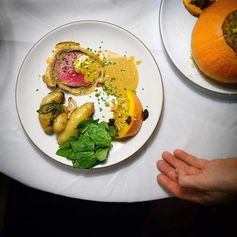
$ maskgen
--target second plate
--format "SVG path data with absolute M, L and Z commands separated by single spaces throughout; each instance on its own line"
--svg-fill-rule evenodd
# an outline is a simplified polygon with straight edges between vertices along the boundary
M 196 21 L 197 21 L 197 17 L 192 16 L 186 9 L 183 4 L 182 0 L 177 1 L 169 0 L 162 0 L 160 8 L 160 13 L 159 20 L 161 36 L 164 46 L 170 58 L 174 64 L 179 70 L 188 80 L 205 89 L 212 92 L 229 95 L 237 95 L 237 87 L 229 86 L 222 86 L 221 84 L 213 82 L 207 79 L 197 68 L 192 59 L 191 54 L 191 37 L 192 31 Z

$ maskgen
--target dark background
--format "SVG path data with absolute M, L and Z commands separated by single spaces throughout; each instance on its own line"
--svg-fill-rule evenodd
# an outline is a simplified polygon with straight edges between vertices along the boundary
M 138 236 L 190 236 L 236 236 L 236 224 L 237 202 L 222 205 L 210 206 L 204 206 L 184 201 L 174 198 L 169 198 L 161 200 L 136 203 L 105 203 L 74 199 L 48 193 L 33 189 L 26 186 L 3 175 L 0 175 L 0 209 L 1 213 L 0 220 L 0 236 L 101 236 Z

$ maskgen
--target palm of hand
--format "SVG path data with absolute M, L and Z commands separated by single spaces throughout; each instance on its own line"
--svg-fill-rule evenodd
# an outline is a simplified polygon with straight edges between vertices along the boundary
M 231 173 L 229 169 L 233 170 L 233 165 L 228 162 L 223 162 L 223 159 L 219 159 L 210 161 L 197 158 L 180 150 L 176 150 L 173 155 L 167 152 L 162 153 L 163 160 L 159 160 L 157 163 L 157 167 L 162 172 L 157 177 L 159 184 L 164 187 L 170 192 L 179 198 L 186 200 L 195 202 L 203 204 L 218 203 L 229 200 L 231 198 L 228 192 L 227 194 L 225 189 L 232 185 L 231 179 L 226 178 Z M 235 169 L 232 171 L 236 173 Z

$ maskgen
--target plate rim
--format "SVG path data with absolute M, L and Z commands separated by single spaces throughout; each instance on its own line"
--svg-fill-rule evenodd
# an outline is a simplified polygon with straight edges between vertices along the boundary
M 20 74 L 28 57 L 35 47 L 37 47 L 43 39 L 47 38 L 47 36 L 60 29 L 71 25 L 85 23 L 97 23 L 106 25 L 114 27 L 127 33 L 140 42 L 149 54 L 154 62 L 158 73 L 161 86 L 160 90 L 161 90 L 162 94 L 160 95 L 161 99 L 159 113 L 155 122 L 154 128 L 148 138 L 143 142 L 141 146 L 129 155 L 123 159 L 111 164 L 106 165 L 100 164 L 102 165 L 92 167 L 91 170 L 99 170 L 108 168 L 113 167 L 119 164 L 124 162 L 136 154 L 150 141 L 154 134 L 160 122 L 163 113 L 164 105 L 164 87 L 162 75 L 158 64 L 155 58 L 150 49 L 146 46 L 144 42 L 134 34 L 125 28 L 113 23 L 105 21 L 97 20 L 80 20 L 78 21 L 74 21 L 63 24 L 56 27 L 49 31 L 37 40 L 33 45 L 27 52 L 19 68 L 15 85 L 15 104 L 17 112 L 18 118 L 24 131 L 28 138 L 30 143 L 34 145 L 37 149 L 39 151 L 43 154 L 50 158 L 50 160 L 55 162 L 66 167 L 71 167 L 69 168 L 76 169 L 71 165 L 60 161 L 54 158 L 48 154 L 37 145 L 27 132 L 20 115 L 18 101 L 17 97 Z M 81 168 L 76 168 L 79 170 L 84 170 Z
M 161 40 L 164 47 L 166 54 L 167 52 L 168 57 L 172 63 L 181 75 L 183 75 L 187 82 L 188 82 L 193 86 L 195 86 L 201 90 L 203 90 L 207 92 L 222 96 L 231 97 L 237 97 L 237 91 L 235 92 L 223 92 L 208 88 L 202 86 L 189 78 L 188 75 L 184 74 L 179 67 L 171 55 L 169 48 L 165 42 L 164 37 L 163 29 L 162 24 L 162 15 L 165 2 L 165 0 L 161 0 L 160 6 L 159 9 L 159 28 Z

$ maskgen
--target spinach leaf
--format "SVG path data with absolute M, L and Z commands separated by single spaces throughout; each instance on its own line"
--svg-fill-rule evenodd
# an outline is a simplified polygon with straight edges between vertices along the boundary
M 98 124 L 98 127 L 105 129 L 107 131 L 109 131 L 109 128 L 108 123 L 107 123 L 103 121 L 102 122 Z
M 112 138 L 111 137 L 107 131 L 101 127 L 97 125 L 93 124 L 91 124 L 88 128 L 85 133 L 86 136 L 90 137 L 97 147 L 107 147 L 111 145 Z
M 66 158 L 72 160 L 73 167 L 80 168 L 88 169 L 102 162 L 105 162 L 108 156 L 110 150 L 112 146 L 112 140 L 116 133 L 116 129 L 114 126 L 110 126 L 105 122 L 100 122 L 97 120 L 92 119 L 88 119 L 81 122 L 78 126 L 79 135 L 71 137 L 70 139 L 60 146 L 56 153 L 58 155 Z
M 77 159 L 73 162 L 73 166 L 78 168 L 82 168 L 87 169 L 92 167 L 96 164 L 97 160 L 95 156 L 94 151 L 90 151 L 92 152 L 80 152 L 76 153 L 76 157 Z
M 68 146 L 64 146 L 58 149 L 56 153 L 57 155 L 68 158 L 68 159 L 73 160 L 75 159 L 75 154 L 72 149 L 70 145 L 70 143 Z
M 57 155 L 65 157 L 70 159 L 74 157 L 74 153 L 71 147 L 71 145 L 69 141 L 66 142 L 60 146 L 56 153 Z
M 85 120 L 79 123 L 79 125 L 77 127 L 79 131 L 79 133 L 83 133 L 81 134 L 85 133 L 85 132 L 91 124 L 98 124 L 98 122 L 99 120 L 88 119 L 86 120 Z
M 100 148 L 98 149 L 97 149 L 95 153 L 95 158 L 96 156 L 97 160 L 102 161 L 106 160 L 107 158 L 108 153 L 110 148 Z
M 109 133 L 112 139 L 113 138 L 114 138 L 117 132 L 117 128 L 116 130 L 115 126 L 111 126 L 110 128 L 109 126 Z
M 92 142 L 91 138 L 83 135 L 81 136 L 80 136 L 78 140 L 73 142 L 71 142 L 71 146 L 73 151 L 76 153 L 76 152 L 80 152 L 93 151 L 95 147 L 95 145 L 93 141 Z

